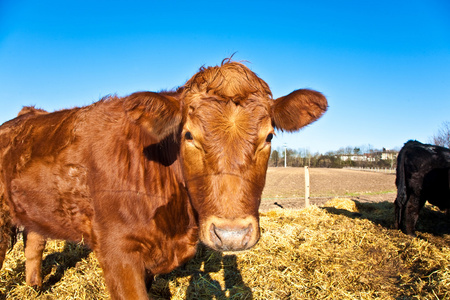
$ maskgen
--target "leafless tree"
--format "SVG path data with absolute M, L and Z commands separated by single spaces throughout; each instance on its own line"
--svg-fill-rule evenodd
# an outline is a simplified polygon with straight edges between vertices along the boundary
M 432 136 L 432 143 L 436 145 L 445 147 L 450 148 L 450 122 L 446 121 L 448 122 L 443 122 L 441 126 L 436 134 Z
M 271 166 L 279 167 L 278 166 L 278 165 L 280 158 L 279 152 L 277 150 L 273 150 L 271 154 L 270 162 Z

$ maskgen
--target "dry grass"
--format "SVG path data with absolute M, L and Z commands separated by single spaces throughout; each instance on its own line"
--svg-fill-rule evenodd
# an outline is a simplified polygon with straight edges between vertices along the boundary
M 42 291 L 38 292 L 25 284 L 25 261 L 22 241 L 18 241 L 13 250 L 8 253 L 0 274 L 1 285 L 0 286 L 0 299 L 107 299 L 108 297 L 102 276 L 102 272 L 94 255 L 90 250 L 79 244 L 69 243 L 62 241 L 51 241 L 47 244 L 44 256 L 43 268 L 44 282 Z
M 450 229 L 444 215 L 430 207 L 425 208 L 419 227 L 418 237 L 412 238 L 390 228 L 393 214 L 392 203 L 356 203 L 347 199 L 334 199 L 322 207 L 312 206 L 302 210 L 276 210 L 261 214 L 262 239 L 252 250 L 237 254 L 233 253 L 222 254 L 200 247 L 196 257 L 184 267 L 166 275 L 158 276 L 151 290 L 151 295 L 157 299 L 244 299 L 450 299 Z M 23 247 L 20 242 L 8 255 L 0 274 L 2 298 L 11 299 L 106 299 L 107 294 L 95 256 L 80 245 L 66 244 L 62 242 L 51 242 L 48 247 L 47 254 L 44 264 L 45 283 L 43 292 L 38 293 L 24 285 L 24 269 Z

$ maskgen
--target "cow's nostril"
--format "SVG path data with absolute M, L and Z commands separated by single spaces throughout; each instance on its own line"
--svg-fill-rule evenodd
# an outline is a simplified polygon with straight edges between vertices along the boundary
M 245 233 L 244 237 L 242 241 L 242 244 L 244 248 L 247 248 L 247 246 L 249 242 L 252 235 L 253 229 L 253 228 L 250 223 L 246 229 L 245 227 Z
M 215 224 L 213 222 L 210 227 L 210 233 L 211 239 L 215 246 L 219 248 L 221 248 L 223 245 L 222 238 L 221 240 L 220 234 L 217 233 Z

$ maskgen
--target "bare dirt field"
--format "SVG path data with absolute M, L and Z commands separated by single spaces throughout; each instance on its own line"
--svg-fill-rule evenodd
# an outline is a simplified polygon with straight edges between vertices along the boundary
M 310 168 L 310 203 L 319 205 L 334 197 L 343 197 L 363 202 L 376 202 L 385 201 L 394 202 L 396 194 L 395 174 L 382 173 L 342 169 L 314 168 Z M 269 210 L 277 207 L 290 208 L 300 208 L 304 206 L 305 186 L 305 173 L 304 168 L 277 168 L 273 167 L 268 169 L 265 189 L 262 196 L 261 211 Z

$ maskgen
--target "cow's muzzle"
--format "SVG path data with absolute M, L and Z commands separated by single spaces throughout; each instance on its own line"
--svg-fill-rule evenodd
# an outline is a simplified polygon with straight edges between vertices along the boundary
M 235 219 L 231 220 L 215 217 L 211 217 L 202 227 L 201 238 L 203 243 L 215 250 L 222 251 L 240 251 L 248 249 L 255 245 L 259 239 L 260 234 L 259 229 L 259 221 L 254 217 L 249 217 L 241 219 Z

